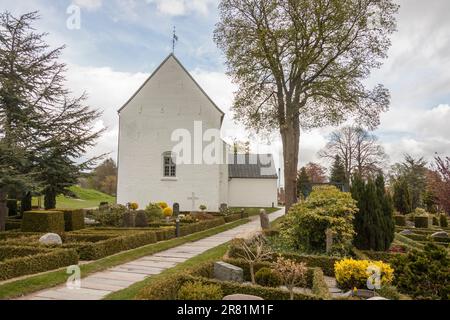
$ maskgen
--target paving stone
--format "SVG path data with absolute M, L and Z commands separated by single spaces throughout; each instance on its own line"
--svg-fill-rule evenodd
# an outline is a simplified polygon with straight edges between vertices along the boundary
M 96 275 L 97 278 L 100 278 L 125 280 L 134 282 L 141 281 L 147 277 L 144 275 L 127 273 L 125 272 L 118 272 L 110 270 L 108 271 L 97 274 Z

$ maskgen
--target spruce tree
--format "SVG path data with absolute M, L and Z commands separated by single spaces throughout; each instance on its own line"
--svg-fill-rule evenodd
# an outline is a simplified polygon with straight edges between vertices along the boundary
M 340 186 L 344 186 L 348 184 L 348 182 L 346 178 L 346 173 L 345 166 L 339 155 L 337 155 L 332 166 L 331 170 L 330 183 L 335 184 Z

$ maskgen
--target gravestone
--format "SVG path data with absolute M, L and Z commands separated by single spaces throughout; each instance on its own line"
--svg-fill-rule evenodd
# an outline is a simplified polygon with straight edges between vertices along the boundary
M 228 205 L 226 203 L 222 203 L 220 206 L 220 212 L 222 213 L 226 213 L 228 209 Z
M 263 209 L 261 209 L 260 212 L 260 218 L 261 226 L 262 230 L 269 230 L 270 228 L 270 223 L 269 218 L 265 210 Z
M 241 294 L 234 294 L 232 295 L 224 296 L 223 301 L 245 301 L 245 300 L 250 301 L 254 301 L 265 300 L 262 298 L 257 296 Z
M 176 218 L 177 217 L 180 215 L 180 207 L 179 203 L 174 203 L 173 208 L 173 214 Z
M 49 234 L 46 234 L 39 239 L 39 243 L 46 245 L 62 245 L 63 242 L 62 241 L 61 237 L 57 234 L 51 233 L 47 233 Z
M 145 228 L 149 226 L 148 218 L 146 212 L 142 210 L 138 211 L 137 210 L 135 217 L 135 227 L 140 228 Z
M 404 230 L 403 230 L 398 234 L 403 235 L 410 235 L 414 233 L 412 230 L 406 229 Z
M 221 261 L 214 263 L 214 278 L 223 281 L 230 281 L 234 282 L 243 283 L 244 281 L 244 274 L 243 269 L 233 265 Z
M 327 253 L 331 252 L 333 245 L 333 235 L 334 235 L 332 230 L 331 229 L 327 229 L 325 232 L 326 238 L 326 251 Z
M 124 214 L 123 219 L 123 227 L 126 228 L 134 228 L 135 226 L 135 218 L 134 213 L 130 211 L 126 211 Z
M 443 231 L 439 231 L 439 232 L 434 233 L 430 236 L 433 238 L 449 238 L 449 234 L 447 232 Z

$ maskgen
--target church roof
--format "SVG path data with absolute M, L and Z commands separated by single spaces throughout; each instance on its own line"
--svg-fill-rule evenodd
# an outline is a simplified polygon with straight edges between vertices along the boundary
M 182 69 L 206 97 L 211 103 L 222 115 L 222 122 L 225 115 L 225 114 L 215 103 L 208 95 L 182 64 L 172 52 L 158 67 L 142 85 L 133 95 L 118 111 L 119 114 L 133 99 L 144 87 L 158 72 L 165 63 L 171 58 L 173 58 L 179 65 Z
M 243 154 L 236 155 L 230 155 L 229 162 L 229 178 L 231 179 L 235 178 L 258 179 L 278 179 L 274 161 L 272 155 L 259 155 L 253 154 L 249 155 Z

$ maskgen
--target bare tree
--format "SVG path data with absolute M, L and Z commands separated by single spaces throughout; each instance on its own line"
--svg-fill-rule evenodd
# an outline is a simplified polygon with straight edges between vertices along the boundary
M 275 269 L 282 282 L 287 288 L 289 291 L 291 300 L 294 300 L 294 291 L 295 287 L 300 286 L 306 286 L 306 276 L 308 270 L 305 263 L 297 263 L 291 260 L 281 257 L 277 261 L 275 265 Z
M 272 255 L 271 251 L 266 247 L 264 238 L 261 234 L 256 236 L 249 239 L 236 239 L 235 244 L 240 252 L 236 255 L 246 261 L 249 265 L 251 277 L 252 284 L 256 284 L 254 268 L 256 264 L 264 261 L 270 258 Z
M 391 43 L 389 37 L 396 29 L 396 14 L 398 7 L 393 0 L 236 0 L 222 0 L 219 6 L 220 20 L 215 31 L 215 40 L 226 56 L 229 74 L 239 87 L 234 103 L 235 119 L 243 123 L 250 129 L 272 131 L 278 130 L 282 139 L 287 210 L 297 201 L 296 178 L 298 169 L 300 130 L 330 125 L 337 125 L 353 115 L 359 122 L 375 128 L 379 123 L 379 114 L 389 108 L 390 92 L 380 84 L 372 89 L 367 89 L 364 80 L 369 76 L 372 69 L 381 67 L 381 59 L 385 59 Z
M 348 183 L 352 173 L 357 173 L 363 176 L 372 176 L 382 169 L 388 158 L 383 148 L 379 143 L 377 137 L 360 127 L 354 126 L 346 126 L 332 133 L 329 141 L 325 148 L 319 152 L 319 156 L 331 160 L 335 160 L 336 156 L 340 157 L 345 167 L 346 181 Z

